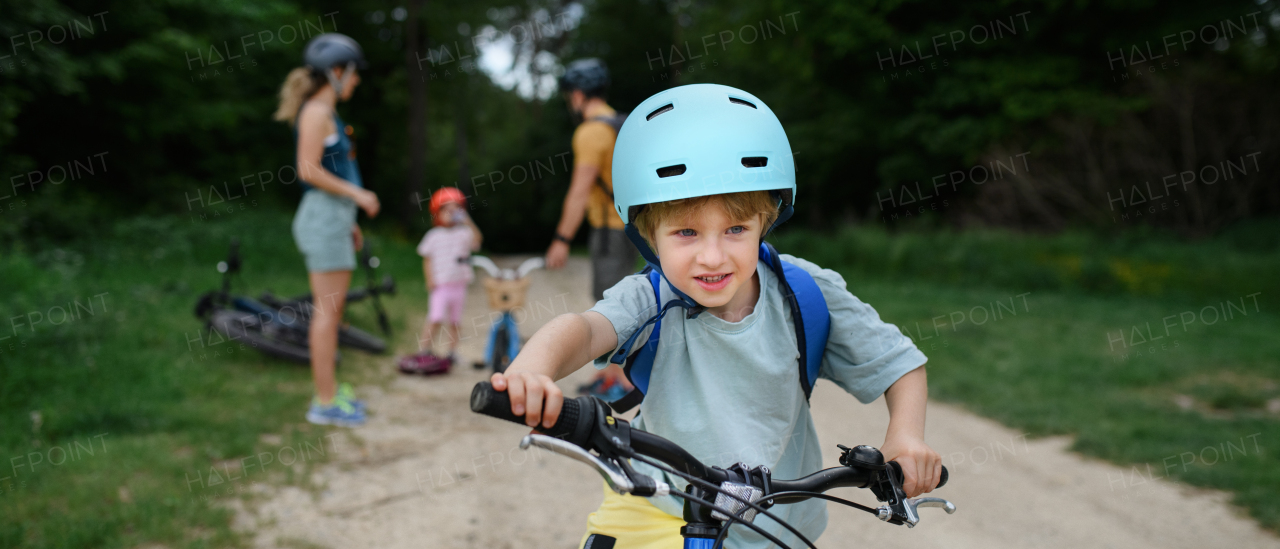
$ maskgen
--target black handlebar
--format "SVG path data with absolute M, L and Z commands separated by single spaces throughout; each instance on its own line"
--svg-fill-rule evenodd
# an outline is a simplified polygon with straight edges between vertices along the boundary
M 740 477 L 730 478 L 733 473 L 703 464 L 678 445 L 659 436 L 641 430 L 630 430 L 630 446 L 635 452 L 661 461 L 676 469 L 717 485 L 730 480 L 743 481 Z M 883 467 L 877 468 L 850 466 L 844 466 L 822 470 L 800 479 L 790 480 L 771 479 L 771 492 L 821 492 L 840 487 L 867 487 L 873 476 Z M 550 428 L 537 427 L 539 431 L 587 449 L 596 421 L 596 413 L 604 408 L 596 405 L 593 397 L 584 396 L 572 399 L 564 399 L 558 421 Z M 494 390 L 490 382 L 482 381 L 473 388 L 470 403 L 473 412 L 505 420 L 526 426 L 524 418 L 513 413 L 507 392 Z M 791 503 L 804 500 L 809 497 L 796 495 L 777 498 L 782 502 Z M 900 485 L 902 481 L 902 470 L 894 464 L 889 468 Z M 943 466 L 938 487 L 945 485 L 949 477 L 947 469 Z
M 474 387 L 471 395 L 470 406 L 473 412 L 508 421 L 526 426 L 524 416 L 514 415 L 508 392 L 495 390 L 490 382 L 484 380 Z M 573 437 L 580 424 L 586 424 L 590 421 L 581 421 L 583 408 L 578 399 L 565 399 L 557 423 L 549 428 L 538 427 L 540 431 L 550 436 L 561 438 L 580 446 L 586 442 L 586 436 Z

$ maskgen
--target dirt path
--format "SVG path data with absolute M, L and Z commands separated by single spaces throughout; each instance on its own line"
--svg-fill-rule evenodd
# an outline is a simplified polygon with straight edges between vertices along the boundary
M 354 432 L 359 442 L 338 437 L 334 460 L 313 473 L 319 494 L 290 487 L 270 491 L 262 501 L 238 512 L 238 527 L 253 532 L 258 547 L 498 548 L 575 546 L 581 535 L 586 516 L 601 502 L 601 482 L 586 466 L 539 452 L 518 450 L 517 443 L 527 429 L 471 414 L 466 403 L 472 385 L 487 376 L 466 366 L 443 378 L 399 377 L 386 388 L 360 387 L 372 410 L 369 424 Z M 1132 548 L 1279 547 L 1280 541 L 1228 504 L 1225 495 L 1157 480 L 1144 483 L 1125 469 L 1065 451 L 1068 439 L 1028 440 L 1017 432 L 952 406 L 933 402 L 930 409 L 927 438 L 955 474 L 951 483 L 937 494 L 956 503 L 959 511 L 949 517 L 935 509 L 924 510 L 924 523 L 913 530 L 881 524 L 871 516 L 832 504 L 829 525 L 818 546 L 984 548 Z M 817 387 L 812 404 L 828 467 L 836 462 L 836 444 L 880 444 L 888 418 L 882 401 L 864 407 L 829 383 Z M 526 337 L 556 314 L 589 308 L 589 265 L 576 257 L 562 272 L 534 272 L 528 312 L 520 328 Z M 473 321 L 487 331 L 487 306 L 478 285 L 473 285 L 463 329 L 465 357 L 478 360 L 483 351 L 481 339 L 466 323 Z M 567 393 L 592 374 L 588 367 L 562 382 Z M 870 504 L 875 499 L 863 490 L 849 489 L 842 496 Z

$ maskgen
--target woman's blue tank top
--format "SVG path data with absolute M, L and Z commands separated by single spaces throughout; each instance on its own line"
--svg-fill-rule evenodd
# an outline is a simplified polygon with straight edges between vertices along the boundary
M 352 142 L 346 132 L 346 126 L 335 110 L 333 114 L 333 119 L 338 137 L 337 142 L 331 145 L 326 145 L 324 149 L 321 164 L 326 170 L 355 185 L 362 187 L 362 181 Z M 310 190 L 315 188 L 300 179 L 304 190 Z M 297 130 L 295 126 L 295 146 L 297 141 Z

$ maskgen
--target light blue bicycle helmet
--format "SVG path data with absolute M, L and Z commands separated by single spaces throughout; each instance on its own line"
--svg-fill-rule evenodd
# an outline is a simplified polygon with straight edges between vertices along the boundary
M 716 84 L 692 84 L 673 88 L 651 96 L 632 111 L 619 131 L 615 146 L 612 167 L 614 202 L 629 237 L 653 268 L 660 270 L 657 258 L 633 224 L 636 215 L 646 204 L 718 194 L 754 191 L 774 191 L 779 201 L 780 209 L 778 220 L 761 235 L 767 234 L 791 216 L 796 188 L 792 149 L 780 121 L 764 102 L 743 90 Z

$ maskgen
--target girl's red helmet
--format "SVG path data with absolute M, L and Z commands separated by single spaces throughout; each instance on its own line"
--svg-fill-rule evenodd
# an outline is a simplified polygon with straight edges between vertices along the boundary
M 435 225 L 443 225 L 442 221 L 439 217 L 439 211 L 446 203 L 455 202 L 464 207 L 466 203 L 465 196 L 460 190 L 455 187 L 443 187 L 433 193 L 429 207 Z

